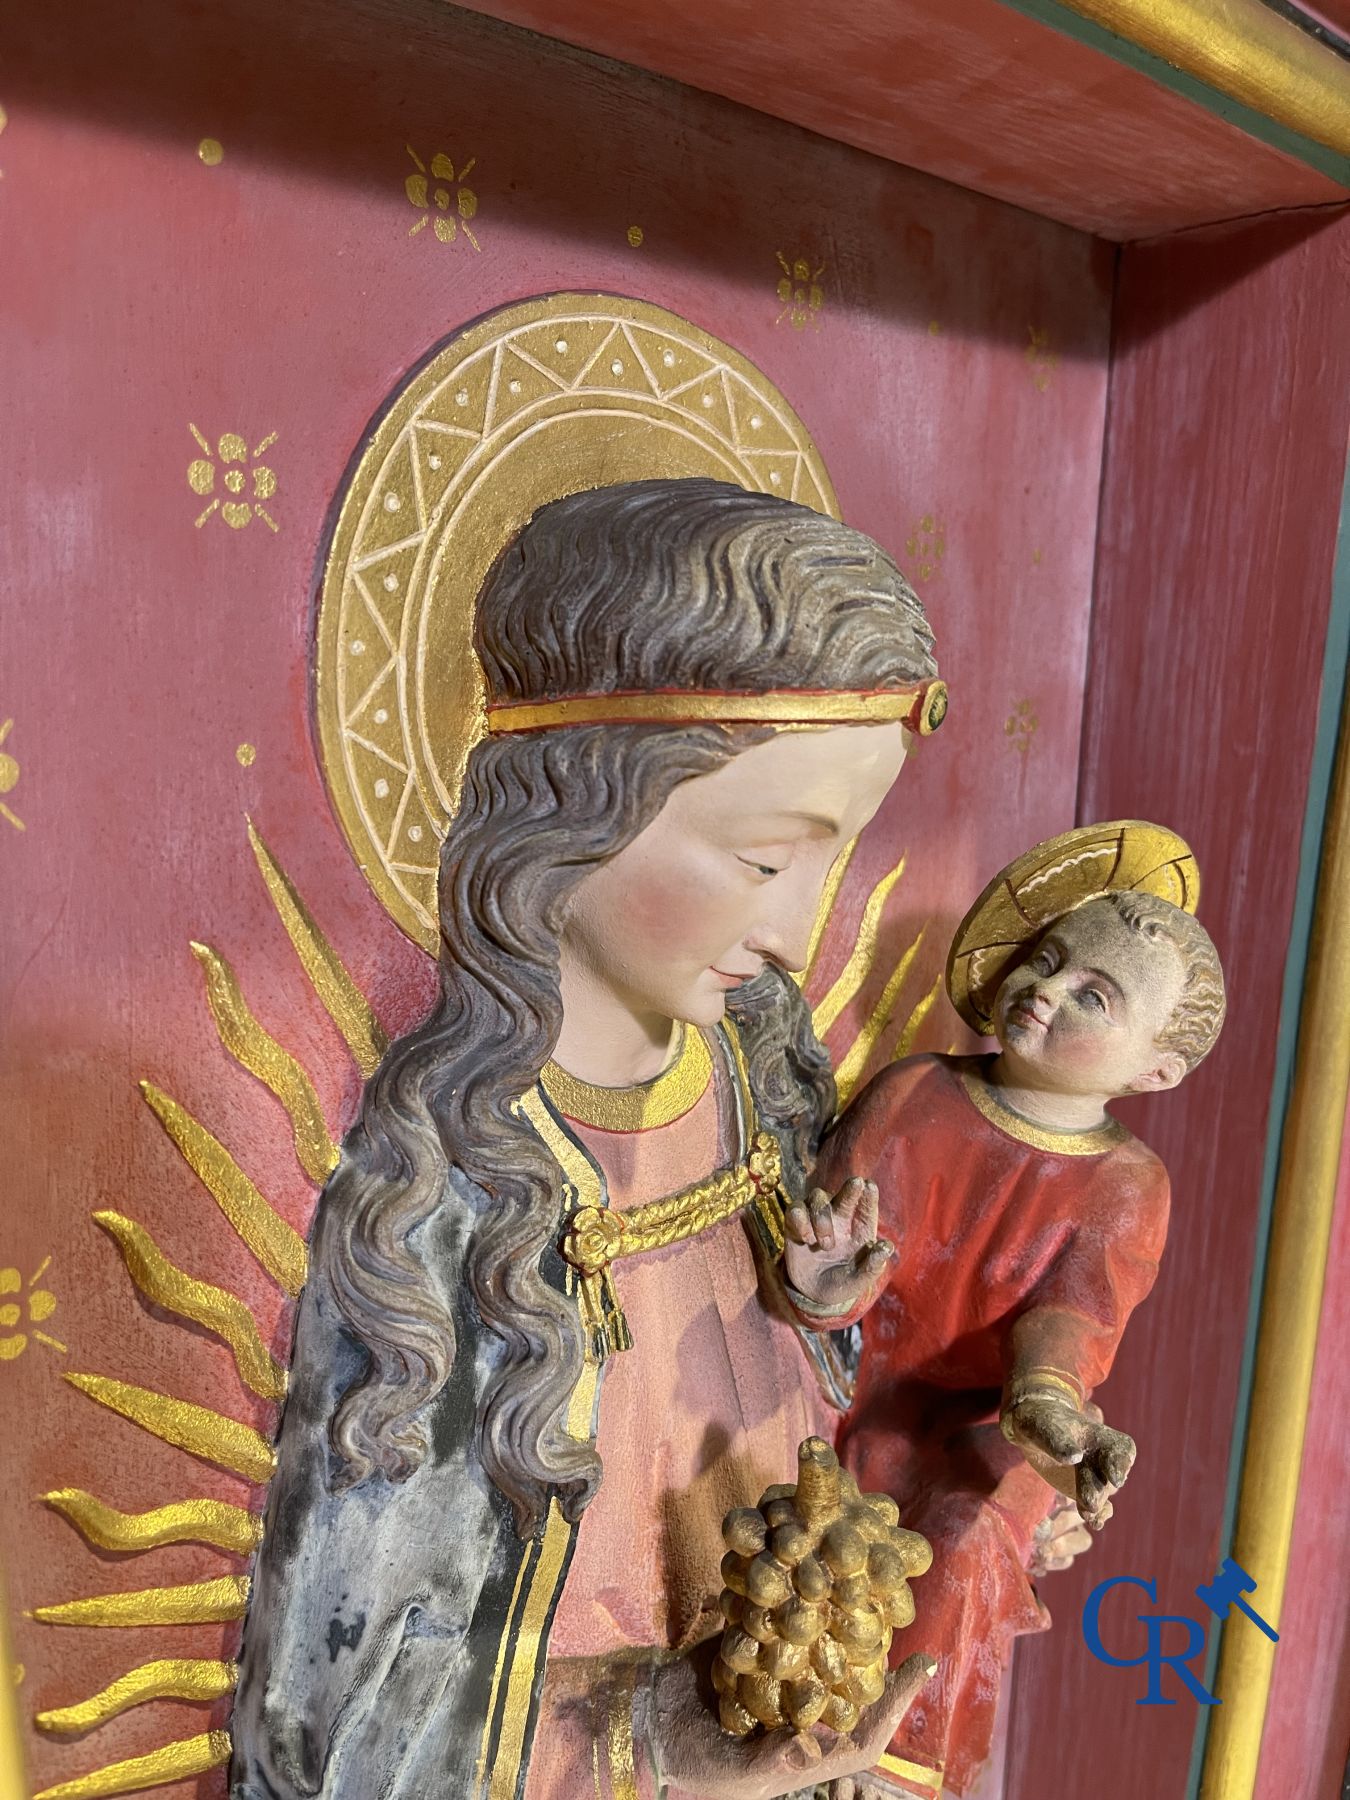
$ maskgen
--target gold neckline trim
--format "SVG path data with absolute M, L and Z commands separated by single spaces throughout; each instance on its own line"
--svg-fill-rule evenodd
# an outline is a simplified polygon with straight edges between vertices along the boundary
M 965 1092 L 979 1112 L 1005 1134 L 1020 1142 L 1049 1153 L 1070 1156 L 1095 1156 L 1129 1140 L 1132 1134 L 1115 1118 L 1089 1131 L 1064 1131 L 1036 1125 L 1000 1101 L 993 1090 L 970 1071 L 961 1070 L 960 1079 Z
M 684 1027 L 680 1047 L 671 1065 L 650 1082 L 615 1088 L 599 1086 L 583 1081 L 550 1060 L 541 1072 L 540 1083 L 555 1108 L 568 1119 L 583 1125 L 614 1132 L 633 1132 L 668 1125 L 686 1114 L 705 1095 L 713 1076 L 712 1054 L 701 1031 Z

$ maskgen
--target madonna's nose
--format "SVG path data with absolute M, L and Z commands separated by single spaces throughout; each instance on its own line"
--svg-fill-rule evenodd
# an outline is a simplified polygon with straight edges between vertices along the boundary
M 805 969 L 808 958 L 813 926 L 813 920 L 804 926 L 798 921 L 785 919 L 761 924 L 749 933 L 744 941 L 746 950 L 775 964 L 790 973 L 799 974 Z

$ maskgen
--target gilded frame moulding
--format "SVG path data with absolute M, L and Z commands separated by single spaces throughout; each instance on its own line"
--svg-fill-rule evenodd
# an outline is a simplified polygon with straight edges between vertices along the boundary
M 1350 157 L 1350 64 L 1288 20 L 1256 0 L 1058 0 L 1065 9 L 1161 59 L 1217 91 L 1340 156 Z
M 1276 1623 L 1280 1621 L 1294 1528 L 1350 1084 L 1350 695 L 1341 708 L 1339 738 L 1325 824 L 1310 947 L 1302 988 L 1297 1054 L 1283 1135 L 1257 1337 L 1254 1372 L 1231 1553 L 1241 1566 L 1259 1574 L 1265 1614 Z M 1248 1800 L 1255 1790 L 1274 1663 L 1274 1644 L 1261 1632 L 1223 1630 L 1214 1689 L 1223 1703 L 1208 1724 L 1199 1800 Z

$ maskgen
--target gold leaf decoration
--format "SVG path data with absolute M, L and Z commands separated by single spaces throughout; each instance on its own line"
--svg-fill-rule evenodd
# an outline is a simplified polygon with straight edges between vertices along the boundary
M 291 1121 L 297 1157 L 310 1179 L 320 1187 L 337 1164 L 338 1152 L 330 1137 L 315 1088 L 298 1061 L 264 1030 L 249 1009 L 231 965 L 211 947 L 194 941 L 189 945 L 205 973 L 209 1005 L 223 1044 L 237 1062 L 262 1081 L 285 1106 Z
M 243 1618 L 250 1588 L 247 1576 L 224 1576 L 199 1582 L 94 1596 L 32 1609 L 31 1618 L 43 1623 L 69 1626 L 122 1628 L 228 1622 Z
M 68 1372 L 65 1379 L 100 1404 L 117 1413 L 163 1441 L 254 1482 L 267 1482 L 274 1471 L 275 1457 L 272 1447 L 256 1430 L 208 1408 L 102 1376 Z
M 261 1516 L 223 1501 L 199 1498 L 172 1503 L 134 1514 L 120 1511 L 81 1489 L 58 1489 L 43 1495 L 41 1499 L 68 1519 L 92 1546 L 116 1552 L 136 1553 L 183 1542 L 201 1542 L 241 1555 L 250 1555 L 262 1541 L 263 1529 Z
M 906 858 L 902 857 L 897 865 L 876 884 L 867 901 L 855 946 L 843 970 L 828 992 L 812 1012 L 813 1026 L 818 1037 L 823 1037 L 864 986 L 875 964 L 881 915 L 889 895 L 904 873 Z
M 17 784 L 21 772 L 19 762 L 7 752 L 0 750 L 0 794 L 11 792 Z M 26 824 L 4 802 L 0 800 L 0 815 L 19 831 L 26 831 Z M 4 743 L 14 723 L 13 718 L 0 722 L 0 746 Z
M 228 1760 L 231 1750 L 229 1734 L 224 1731 L 214 1731 L 164 1746 L 148 1754 L 107 1765 L 86 1775 L 50 1787 L 33 1796 L 33 1800 L 103 1800 L 107 1797 L 131 1793 L 185 1779 L 210 1771 Z
M 35 1715 L 36 1727 L 45 1732 L 62 1734 L 87 1733 L 134 1707 L 160 1698 L 209 1703 L 233 1691 L 237 1681 L 237 1665 L 229 1661 L 200 1659 L 158 1659 L 135 1668 L 84 1701 Z
M 892 1060 L 899 1060 L 909 1055 L 921 1029 L 938 998 L 943 984 L 943 977 L 940 971 L 930 988 L 914 1007 L 902 1031 L 893 1054 Z
M 389 1041 L 366 999 L 322 933 L 294 886 L 249 820 L 249 839 L 265 884 L 306 973 L 319 998 L 348 1045 L 364 1078 L 369 1079 L 381 1062 Z
M 139 1083 L 144 1098 L 183 1157 L 211 1193 L 232 1226 L 263 1268 L 292 1298 L 299 1295 L 307 1274 L 307 1254 L 303 1240 L 278 1214 L 217 1139 L 176 1102 L 147 1080 Z
M 890 1018 L 926 931 L 921 931 L 902 956 L 871 1013 L 836 1070 L 836 1084 L 840 1108 L 846 1105 L 857 1087 L 867 1063 Z
M 845 847 L 830 869 L 822 893 L 808 949 L 805 969 L 800 979 L 803 986 L 810 980 L 824 935 L 849 865 L 860 838 L 854 837 Z
M 115 1239 L 136 1287 L 149 1301 L 200 1326 L 222 1339 L 231 1348 L 241 1380 L 263 1398 L 279 1402 L 286 1392 L 286 1372 L 265 1349 L 256 1321 L 246 1305 L 230 1292 L 190 1276 L 166 1258 L 143 1227 L 113 1210 L 103 1210 L 93 1213 L 94 1221 Z

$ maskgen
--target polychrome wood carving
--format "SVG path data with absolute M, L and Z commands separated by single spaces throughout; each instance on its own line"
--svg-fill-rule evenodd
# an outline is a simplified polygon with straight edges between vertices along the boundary
M 1108 1374 L 1130 1314 L 1153 1286 L 1166 1233 L 1170 1190 L 1162 1162 L 1105 1110 L 1111 1099 L 1174 1088 L 1215 1044 L 1226 1003 L 1217 953 L 1193 914 L 1200 888 L 1194 857 L 1176 834 L 1135 820 L 1073 830 L 1026 853 L 991 881 L 958 929 L 946 970 L 951 1001 L 974 1029 L 998 1039 L 990 1057 L 917 1056 L 894 1063 L 863 1090 L 827 1139 L 815 1177 L 827 1186 L 865 1175 L 878 1187 L 880 1230 L 897 1245 L 876 1304 L 861 1318 L 862 1352 L 855 1401 L 841 1432 L 842 1457 L 860 1485 L 892 1495 L 904 1524 L 932 1539 L 935 1568 L 919 1589 L 917 1630 L 940 1663 L 923 1708 L 901 1726 L 890 1755 L 917 1761 L 962 1794 L 989 1751 L 1000 1673 L 1016 1636 L 1048 1625 L 1035 1583 L 1087 1545 L 1083 1524 L 1101 1529 L 1136 1457 L 1133 1439 L 1106 1424 L 1090 1396 Z

